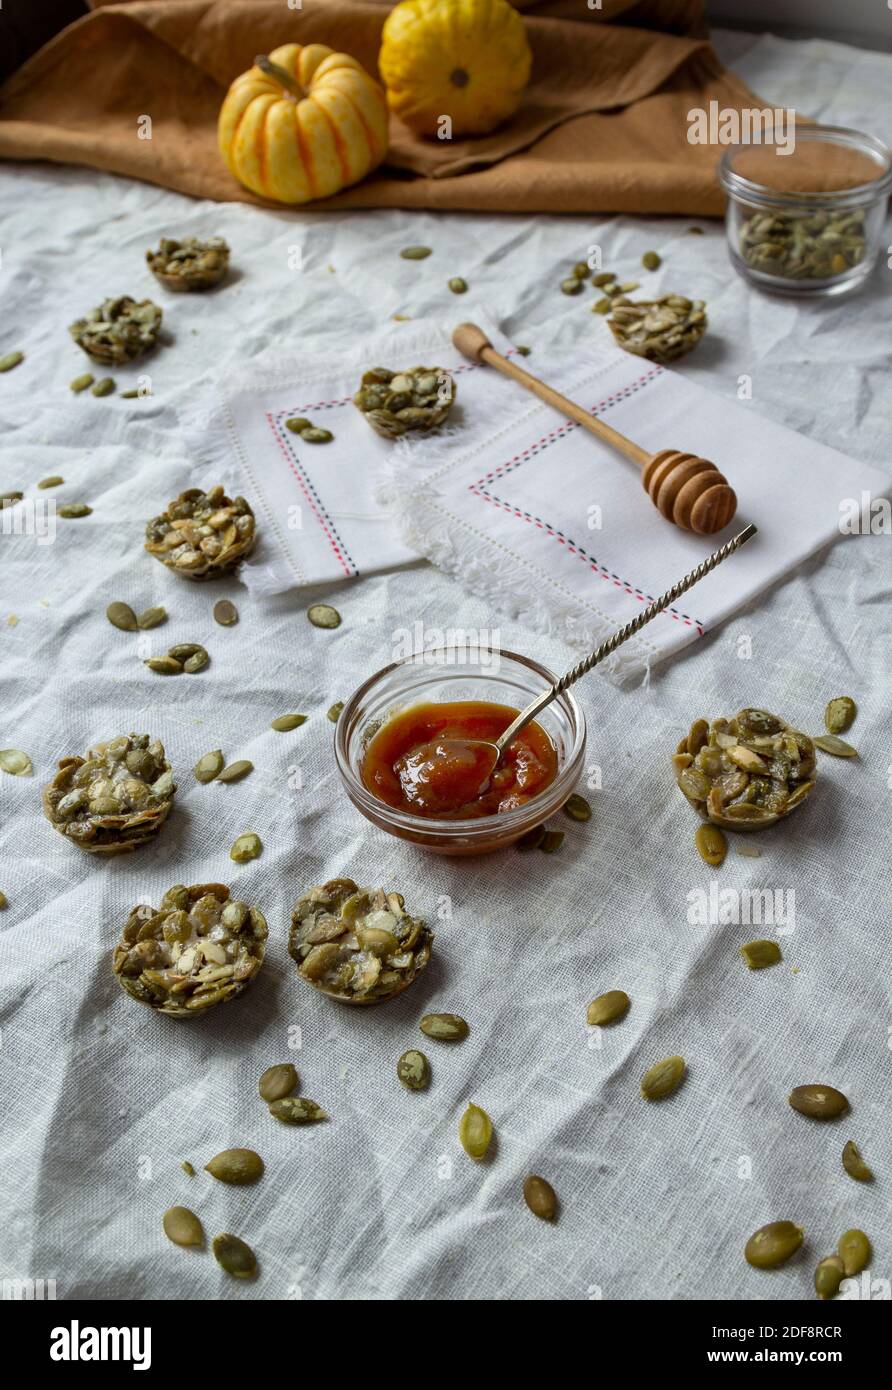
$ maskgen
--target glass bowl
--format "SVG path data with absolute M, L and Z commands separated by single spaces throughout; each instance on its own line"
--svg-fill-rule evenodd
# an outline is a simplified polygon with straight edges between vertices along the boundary
M 830 297 L 856 289 L 869 275 L 880 253 L 887 198 L 892 187 L 892 152 L 881 141 L 844 127 L 796 126 L 793 151 L 783 155 L 778 144 L 734 146 L 723 155 L 719 165 L 719 179 L 728 197 L 725 224 L 731 262 L 744 279 L 764 290 L 799 297 Z
M 508 811 L 465 821 L 443 820 L 417 816 L 381 802 L 363 784 L 359 771 L 366 744 L 387 719 L 418 703 L 485 700 L 522 709 L 558 679 L 547 668 L 514 652 L 478 647 L 470 657 L 455 648 L 441 647 L 394 662 L 376 673 L 354 692 L 343 708 L 334 734 L 337 765 L 349 799 L 368 820 L 386 832 L 442 855 L 474 855 L 507 847 L 560 809 L 571 794 L 582 770 L 586 740 L 584 716 L 573 694 L 565 691 L 537 716 L 537 721 L 551 738 L 558 756 L 558 773 L 553 783 L 528 803 Z

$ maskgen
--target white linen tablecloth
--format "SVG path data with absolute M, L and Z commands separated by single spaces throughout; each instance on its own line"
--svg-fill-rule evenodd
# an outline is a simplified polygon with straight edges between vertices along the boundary
M 367 825 L 339 791 L 325 710 L 386 661 L 402 626 L 490 628 L 492 611 L 428 564 L 276 598 L 179 583 L 140 551 L 142 525 L 159 503 L 207 477 L 185 449 L 182 422 L 211 378 L 273 350 L 346 347 L 403 313 L 419 317 L 452 308 L 446 280 L 461 273 L 512 340 L 557 354 L 592 340 L 592 315 L 556 291 L 566 268 L 597 240 L 630 273 L 643 243 L 661 252 L 677 289 L 707 299 L 712 330 L 683 371 L 732 400 L 740 373 L 752 376 L 753 410 L 888 472 L 892 437 L 887 345 L 892 275 L 882 267 L 858 298 L 819 307 L 760 297 L 730 271 L 720 226 L 688 237 L 688 220 L 297 214 L 212 205 L 82 170 L 4 166 L 0 172 L 3 212 L 0 353 L 22 347 L 28 360 L 0 380 L 0 492 L 62 473 L 59 499 L 88 501 L 92 516 L 59 523 L 54 545 L 0 534 L 0 745 L 30 752 L 34 778 L 0 777 L 0 1010 L 2 1079 L 0 1277 L 55 1279 L 58 1298 L 612 1299 L 813 1297 L 812 1268 L 848 1226 L 862 1226 L 875 1242 L 874 1277 L 887 1277 L 892 1255 L 888 1197 L 892 1158 L 887 950 L 892 540 L 877 534 L 833 547 L 660 670 L 647 687 L 617 689 L 595 676 L 578 688 L 589 725 L 590 823 L 566 823 L 562 851 L 451 861 L 428 857 Z M 673 787 L 667 757 L 691 719 L 758 702 L 817 732 L 826 699 L 846 692 L 857 698 L 859 762 L 822 761 L 817 795 L 787 823 L 758 838 L 762 853 L 709 872 L 693 851 L 694 817 Z M 266 964 L 249 994 L 193 1026 L 153 1016 L 123 995 L 110 974 L 110 952 L 129 907 L 177 883 L 217 879 L 263 907 L 272 928 Z M 285 948 L 290 907 L 304 886 L 340 874 L 400 889 L 438 935 L 428 973 L 396 1003 L 371 1011 L 338 1008 L 300 983 Z M 102 864 L 70 847 L 40 815 L 39 792 L 59 757 L 132 727 L 162 738 L 178 773 L 177 807 L 157 846 Z M 782 100 L 797 74 L 819 72 L 801 108 L 890 135 L 892 61 L 839 47 L 762 41 L 745 54 L 746 76 L 767 99 Z M 172 342 L 146 362 L 154 393 L 149 400 L 69 398 L 66 383 L 85 366 L 66 325 L 103 296 L 121 292 L 163 301 Z M 157 289 L 140 262 L 162 233 L 222 233 L 233 247 L 234 281 L 217 293 L 176 300 Z M 690 922 L 691 895 L 710 886 L 782 893 L 784 963 L 750 975 L 738 945 L 772 928 Z M 114 599 L 167 605 L 170 623 L 148 634 L 152 651 L 189 638 L 207 642 L 213 662 L 199 677 L 165 680 L 146 671 L 138 638 L 111 628 L 103 610 Z M 237 1285 L 204 1253 L 175 1249 L 161 1233 L 161 1212 L 176 1202 L 197 1210 L 209 1235 L 234 1230 L 258 1251 L 260 1279 Z M 330 1121 L 305 1131 L 277 1126 L 256 1096 L 259 1073 L 289 1056 Z M 426 1044 L 434 1075 L 426 1094 L 403 1091 L 393 1068 L 426 1010 L 458 1011 L 472 1027 L 461 1046 Z M 805 1227 L 808 1246 L 783 1272 L 762 1275 L 743 1264 L 742 1245 L 757 1225 L 787 1216 Z M 853 1110 L 841 1125 L 813 1126 L 785 1103 L 791 1085 L 826 1080 L 849 1094 Z M 236 1144 L 258 1149 L 268 1170 L 256 1188 L 226 1189 L 201 1170 L 213 1153 Z M 491 1162 L 474 1165 L 457 1145 L 457 1121 L 469 1100 L 491 1113 L 499 1140 Z M 673 1100 L 649 1107 L 638 1094 L 644 1069 L 680 1050 L 690 1075 Z M 190 768 L 216 746 L 255 762 L 255 773 L 236 786 L 196 785 Z M 501 621 L 501 642 L 562 671 L 574 656 L 559 640 Z M 628 1019 L 599 1037 L 585 1027 L 587 1000 L 614 986 L 633 996 Z M 533 1170 L 553 1182 L 563 1210 L 551 1227 L 523 1207 L 521 1182 Z M 840 1168 L 840 1149 L 851 1136 L 878 1175 L 873 1186 L 855 1185 Z M 263 837 L 263 856 L 243 867 L 229 861 L 230 842 L 249 827 Z M 304 609 L 323 597 L 344 614 L 336 632 L 312 629 Z M 209 604 L 225 594 L 241 608 L 238 627 L 216 628 Z M 296 708 L 311 716 L 294 734 L 271 733 L 270 718 Z M 437 244 L 437 263 L 399 260 L 407 243 Z M 865 110 L 866 68 L 884 79 Z M 288 270 L 292 245 L 303 247 L 303 271 Z M 121 389 L 136 383 L 137 368 L 114 373 Z

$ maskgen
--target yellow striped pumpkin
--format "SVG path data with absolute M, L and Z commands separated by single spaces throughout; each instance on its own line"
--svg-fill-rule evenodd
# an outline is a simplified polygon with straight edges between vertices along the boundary
M 388 144 L 388 112 L 383 89 L 354 58 L 319 44 L 287 44 L 256 60 L 254 67 L 234 80 L 224 100 L 218 120 L 218 144 L 228 168 L 243 185 L 256 194 L 287 204 L 299 204 L 330 196 L 363 178 L 381 163 Z

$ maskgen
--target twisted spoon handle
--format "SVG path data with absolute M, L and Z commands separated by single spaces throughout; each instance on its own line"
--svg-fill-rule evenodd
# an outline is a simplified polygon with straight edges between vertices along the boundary
M 744 544 L 757 532 L 756 525 L 750 524 L 728 542 L 709 556 L 694 569 L 604 642 L 599 648 L 581 661 L 531 703 L 494 742 L 500 756 L 520 731 L 545 707 L 626 641 Z

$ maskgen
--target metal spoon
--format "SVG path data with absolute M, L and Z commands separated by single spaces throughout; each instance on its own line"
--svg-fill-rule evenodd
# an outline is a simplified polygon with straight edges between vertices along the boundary
M 757 533 L 756 525 L 750 524 L 712 554 L 563 676 L 534 699 L 514 720 L 495 741 L 481 740 L 440 739 L 405 760 L 405 781 L 401 770 L 400 777 L 408 799 L 418 799 L 419 774 L 436 795 L 435 770 L 433 780 L 429 775 L 440 759 L 465 758 L 469 764 L 467 794 L 458 798 L 459 805 L 484 793 L 506 749 L 523 729 L 549 704 L 614 651 Z M 488 759 L 481 756 L 484 749 L 489 751 Z

